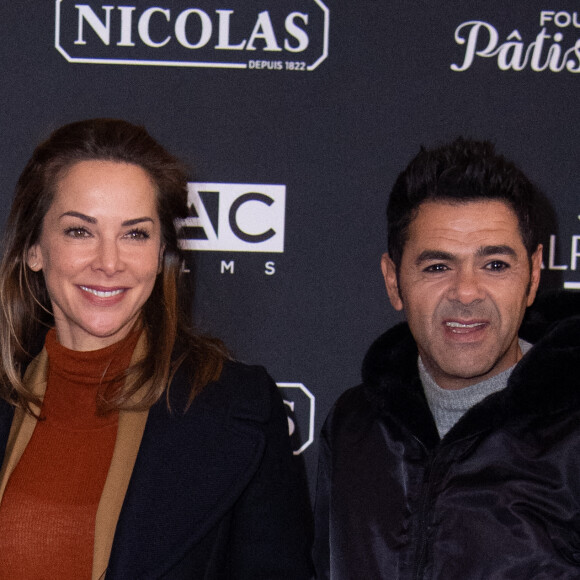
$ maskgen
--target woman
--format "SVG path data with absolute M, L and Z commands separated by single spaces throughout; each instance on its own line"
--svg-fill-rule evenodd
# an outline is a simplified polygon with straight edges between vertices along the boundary
M 182 166 L 141 128 L 120 120 L 96 119 L 65 125 L 37 147 L 20 177 L 5 234 L 5 253 L 0 270 L 0 454 L 4 455 L 0 477 L 0 578 L 172 578 L 300 579 L 309 577 L 308 534 L 301 486 L 292 463 L 284 409 L 276 388 L 263 369 L 230 361 L 221 343 L 194 335 L 178 306 L 177 289 L 182 260 L 174 221 L 187 215 L 187 182 Z

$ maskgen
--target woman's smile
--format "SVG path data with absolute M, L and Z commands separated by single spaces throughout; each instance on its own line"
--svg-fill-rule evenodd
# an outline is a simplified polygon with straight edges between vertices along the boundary
M 119 295 L 127 290 L 122 288 L 110 290 L 100 289 L 93 287 L 83 286 L 79 286 L 82 290 L 100 298 L 108 298 Z

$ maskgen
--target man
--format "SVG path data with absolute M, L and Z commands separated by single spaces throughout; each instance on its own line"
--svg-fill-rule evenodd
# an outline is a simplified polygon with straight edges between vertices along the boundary
M 421 150 L 396 182 L 388 204 L 388 251 L 381 264 L 389 298 L 394 308 L 405 312 L 407 322 L 390 329 L 374 343 L 363 362 L 363 384 L 343 394 L 329 415 L 322 434 L 316 509 L 317 536 L 315 550 L 318 578 L 335 580 L 414 579 L 471 580 L 580 578 L 580 317 L 570 317 L 549 328 L 534 346 L 517 337 L 527 308 L 533 303 L 539 283 L 542 258 L 538 221 L 539 194 L 520 170 L 495 152 L 491 144 L 459 139 L 435 150 Z

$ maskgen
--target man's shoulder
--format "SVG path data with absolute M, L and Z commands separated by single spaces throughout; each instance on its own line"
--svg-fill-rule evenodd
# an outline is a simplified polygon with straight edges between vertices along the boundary
M 530 342 L 535 343 L 539 341 L 557 326 L 561 327 L 562 332 L 566 332 L 566 328 L 571 327 L 572 329 L 579 324 L 580 310 L 580 292 L 564 290 L 550 290 L 540 293 L 533 304 L 527 311 L 519 333 L 521 337 Z M 576 332 L 576 338 L 580 335 Z
M 516 367 L 510 378 L 511 389 L 507 393 L 507 403 L 512 402 L 514 406 L 522 408 L 533 414 L 544 415 L 564 410 L 565 411 L 580 407 L 580 389 L 578 389 L 578 369 L 580 365 L 580 316 L 573 316 L 560 321 L 556 324 L 529 350 Z
M 376 425 L 380 418 L 380 409 L 368 396 L 367 388 L 363 383 L 343 392 L 334 404 L 327 416 L 321 434 L 324 441 L 335 449 L 341 449 L 350 448 L 353 441 L 358 441 Z
M 417 379 L 417 348 L 406 323 L 400 323 L 390 329 L 377 338 L 368 349 L 362 365 L 362 383 L 343 392 L 332 407 L 327 420 L 327 429 L 334 431 L 341 428 L 359 428 L 369 424 L 382 414 L 385 402 L 390 397 L 392 392 L 400 388 L 408 390 L 411 383 Z
M 407 375 L 416 373 L 417 347 L 407 323 L 403 322 L 392 327 L 381 335 L 372 343 L 363 360 L 362 367 L 362 380 L 364 384 L 371 385 L 380 383 L 386 379 L 390 380 L 399 377 L 405 379 Z
M 366 386 L 363 383 L 345 390 L 338 398 L 333 406 L 329 415 L 334 420 L 343 420 L 351 416 L 358 415 L 368 410 L 370 403 L 368 398 Z

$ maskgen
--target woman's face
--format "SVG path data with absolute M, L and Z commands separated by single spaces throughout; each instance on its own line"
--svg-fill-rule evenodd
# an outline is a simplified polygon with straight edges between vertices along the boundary
M 146 171 L 137 165 L 108 161 L 81 161 L 72 166 L 58 181 L 54 200 L 44 218 L 39 241 L 28 251 L 27 264 L 34 271 L 42 270 L 53 310 L 58 339 L 63 346 L 76 350 L 95 350 L 117 342 L 127 335 L 151 293 L 161 264 L 163 251 L 160 222 L 156 206 L 156 193 L 154 185 Z

